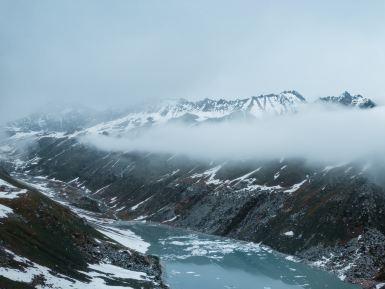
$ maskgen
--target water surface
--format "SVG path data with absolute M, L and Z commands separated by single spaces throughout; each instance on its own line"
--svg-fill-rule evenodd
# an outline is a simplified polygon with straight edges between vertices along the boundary
M 331 274 L 295 261 L 266 247 L 255 244 L 230 239 L 207 235 L 180 229 L 145 223 L 120 222 L 119 228 L 127 228 L 133 231 L 151 244 L 148 253 L 159 256 L 164 267 L 166 283 L 170 285 L 171 289 L 216 289 L 221 288 L 230 289 L 292 289 L 296 288 L 319 289 L 323 288 L 336 289 L 356 289 L 360 287 L 343 282 Z

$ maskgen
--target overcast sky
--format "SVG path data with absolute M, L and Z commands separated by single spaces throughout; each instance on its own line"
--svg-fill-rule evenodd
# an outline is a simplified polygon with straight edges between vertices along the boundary
M 100 107 L 128 105 L 150 99 L 183 97 L 188 98 L 248 96 L 291 89 L 297 90 L 310 100 L 319 96 L 340 94 L 344 90 L 369 96 L 379 103 L 385 103 L 385 1 L 325 0 L 238 1 L 128 0 L 36 1 L 26 0 L 0 0 L 0 122 L 7 118 L 29 112 L 49 102 L 78 102 Z

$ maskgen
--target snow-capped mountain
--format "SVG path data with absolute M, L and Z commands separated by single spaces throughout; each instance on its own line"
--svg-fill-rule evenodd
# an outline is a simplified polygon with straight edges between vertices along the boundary
M 341 94 L 342 95 L 336 97 L 334 96 L 320 97 L 319 101 L 324 103 L 337 104 L 346 106 L 351 107 L 357 107 L 362 109 L 371 108 L 375 107 L 376 105 L 371 99 L 364 97 L 361 95 L 351 95 L 349 92 L 345 91 L 345 92 Z
M 157 125 L 174 122 L 184 123 L 189 125 L 200 124 L 210 122 L 227 121 L 237 119 L 262 119 L 267 116 L 276 116 L 299 112 L 301 108 L 310 104 L 299 92 L 294 91 L 287 91 L 277 94 L 270 94 L 230 100 L 221 99 L 217 100 L 207 98 L 203 100 L 195 101 L 189 101 L 184 99 L 180 99 L 175 101 L 169 101 L 157 107 L 137 112 L 132 112 L 110 121 L 102 122 L 88 128 L 76 135 L 83 134 L 99 134 L 118 135 Z M 324 103 L 334 105 L 343 105 L 349 107 L 362 109 L 375 107 L 375 103 L 371 100 L 360 95 L 351 96 L 347 91 L 340 95 L 341 96 L 320 98 L 316 103 Z
M 197 101 L 191 101 L 183 99 L 163 102 L 145 109 L 115 112 L 109 111 L 98 112 L 84 108 L 68 109 L 56 112 L 34 114 L 9 124 L 7 130 L 12 134 L 17 136 L 32 132 L 39 134 L 50 134 L 54 133 L 62 135 L 66 134 L 73 137 L 81 135 L 94 134 L 118 135 L 157 125 L 175 122 L 180 122 L 190 125 L 211 122 L 226 121 L 236 119 L 261 119 L 267 116 L 277 116 L 290 113 L 296 113 L 303 107 L 310 104 L 301 94 L 293 90 L 275 94 L 270 94 L 230 100 L 222 99 L 217 100 L 208 98 Z M 371 108 L 376 105 L 373 101 L 360 95 L 353 95 L 345 92 L 338 97 L 322 97 L 317 102 L 359 108 Z
M 98 124 L 87 129 L 85 133 L 100 133 L 117 134 L 127 132 L 139 128 L 148 127 L 157 124 L 162 124 L 170 122 L 182 122 L 192 124 L 205 122 L 226 120 L 234 118 L 245 118 L 249 117 L 259 119 L 266 115 L 279 115 L 297 112 L 300 106 L 306 104 L 306 100 L 302 95 L 295 91 L 285 91 L 279 94 L 273 94 L 254 96 L 242 99 L 228 100 L 223 99 L 215 100 L 207 98 L 199 101 L 190 101 L 183 99 L 168 102 L 160 106 L 144 111 L 130 113 L 120 118 L 111 121 Z
M 180 100 L 175 104 L 168 105 L 162 108 L 159 112 L 160 116 L 167 118 L 176 118 L 188 113 L 195 115 L 198 121 L 202 121 L 212 118 L 221 118 L 229 115 L 235 112 L 248 112 L 254 116 L 258 117 L 265 113 L 281 114 L 289 112 L 293 112 L 297 111 L 299 105 L 306 103 L 305 98 L 296 91 L 285 91 L 279 94 L 273 94 L 254 96 L 248 98 L 231 100 L 220 99 L 218 100 L 207 99 L 195 102 L 184 100 Z

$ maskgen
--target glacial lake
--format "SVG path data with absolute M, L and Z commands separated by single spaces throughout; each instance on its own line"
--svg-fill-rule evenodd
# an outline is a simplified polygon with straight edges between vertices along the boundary
M 165 280 L 171 289 L 290 289 L 296 288 L 319 289 L 323 288 L 336 289 L 356 289 L 360 287 L 343 282 L 334 275 L 295 261 L 291 258 L 276 252 L 267 247 L 231 239 L 218 237 L 154 224 L 144 223 L 119 222 L 119 228 L 131 230 L 151 245 L 147 252 L 160 257 L 163 267 Z

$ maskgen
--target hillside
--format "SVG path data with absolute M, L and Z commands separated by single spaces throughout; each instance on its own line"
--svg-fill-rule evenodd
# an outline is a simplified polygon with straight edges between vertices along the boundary
M 95 288 L 155 288 L 166 288 L 160 279 L 161 271 L 159 260 L 155 257 L 143 255 L 117 243 L 90 226 L 85 219 L 80 218 L 69 209 L 53 201 L 36 190 L 16 180 L 2 171 L 0 175 L 0 287 L 5 289 L 22 288 Z

